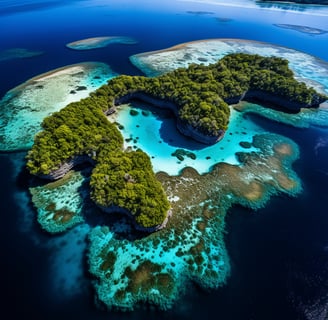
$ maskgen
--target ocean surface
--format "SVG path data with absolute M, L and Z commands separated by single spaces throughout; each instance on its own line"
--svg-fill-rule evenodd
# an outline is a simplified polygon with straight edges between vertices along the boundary
M 0 153 L 1 180 L 0 222 L 2 292 L 1 311 L 11 319 L 26 317 L 37 319 L 220 319 L 228 320 L 299 319 L 328 320 L 328 214 L 327 205 L 328 183 L 328 129 L 316 127 L 301 129 L 275 123 L 256 115 L 248 115 L 254 126 L 260 130 L 281 134 L 296 142 L 300 149 L 300 159 L 294 163 L 293 168 L 302 181 L 303 192 L 297 197 L 274 196 L 265 208 L 255 211 L 238 206 L 233 207 L 227 214 L 225 239 L 231 265 L 231 273 L 226 285 L 219 289 L 206 292 L 194 285 L 172 310 L 159 312 L 155 309 L 140 309 L 127 313 L 102 310 L 95 305 L 94 292 L 85 256 L 87 227 L 76 227 L 64 235 L 49 235 L 42 231 L 38 223 L 28 190 L 28 175 L 24 168 L 25 152 Z M 223 1 L 127 1 L 83 0 L 77 1 L 6 0 L 0 2 L 0 99 L 11 89 L 33 77 L 51 70 L 72 64 L 91 61 L 106 63 L 117 74 L 143 74 L 129 62 L 129 56 L 143 52 L 162 49 L 184 42 L 214 38 L 231 38 L 263 41 L 296 49 L 328 61 L 328 33 L 318 33 L 278 27 L 277 24 L 298 25 L 328 31 L 328 8 L 318 6 L 282 5 L 258 5 L 252 0 L 239 0 L 226 5 Z M 121 36 L 136 39 L 136 44 L 113 43 L 103 48 L 81 51 L 68 49 L 65 45 L 76 40 L 100 36 Z M 20 51 L 7 51 L 14 48 L 24 48 L 33 55 Z

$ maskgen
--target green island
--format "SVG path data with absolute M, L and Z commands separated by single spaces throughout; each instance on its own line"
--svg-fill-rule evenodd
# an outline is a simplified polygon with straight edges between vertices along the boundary
M 281 3 L 288 3 L 305 4 L 311 4 L 322 5 L 326 5 L 328 4 L 328 0 L 287 0 L 261 0 L 259 1 L 257 0 L 257 2 L 267 2 L 272 3 L 276 2 Z
M 170 205 L 163 188 L 153 172 L 150 159 L 142 150 L 123 150 L 123 139 L 115 123 L 111 123 L 106 116 L 114 112 L 116 106 L 137 99 L 165 108 L 171 109 L 177 118 L 177 128 L 184 134 L 194 139 L 207 144 L 215 143 L 222 138 L 228 126 L 230 113 L 228 104 L 236 103 L 243 99 L 255 99 L 297 112 L 300 108 L 317 107 L 328 98 L 294 79 L 292 71 L 288 68 L 288 61 L 281 58 L 238 53 L 227 55 L 216 63 L 208 66 L 192 64 L 187 68 L 182 68 L 154 78 L 122 75 L 108 81 L 108 83 L 78 102 L 71 103 L 61 110 L 44 119 L 41 131 L 35 136 L 34 145 L 27 155 L 27 168 L 31 173 L 40 177 L 55 180 L 62 178 L 67 172 L 78 164 L 89 162 L 94 168 L 91 175 L 90 184 L 91 189 L 90 194 L 92 200 L 105 211 L 123 212 L 132 217 L 136 228 L 150 232 L 158 230 L 164 227 L 170 214 Z

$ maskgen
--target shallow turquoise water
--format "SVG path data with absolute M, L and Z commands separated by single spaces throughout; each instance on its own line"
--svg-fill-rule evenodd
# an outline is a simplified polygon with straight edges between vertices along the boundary
M 0 120 L 0 151 L 7 151 L 27 150 L 32 147 L 35 134 L 41 130 L 41 124 L 43 119 L 52 113 L 58 111 L 71 102 L 77 101 L 88 96 L 88 94 L 107 82 L 107 80 L 115 75 L 107 64 L 90 62 L 67 66 L 49 72 L 33 78 L 7 92 L 4 97 L 0 100 L 0 108 L 2 112 Z
M 264 131 L 252 122 L 244 119 L 243 114 L 231 109 L 230 125 L 224 137 L 219 143 L 209 146 L 196 142 L 182 135 L 176 128 L 176 122 L 174 118 L 166 118 L 156 115 L 156 108 L 151 108 L 152 112 L 145 116 L 139 108 L 133 106 L 127 106 L 121 107 L 115 120 L 125 127 L 121 131 L 125 139 L 131 140 L 125 142 L 125 147 L 140 148 L 146 152 L 151 158 L 153 168 L 155 172 L 164 171 L 171 175 L 177 175 L 184 168 L 189 166 L 194 168 L 200 173 L 208 172 L 212 166 L 219 162 L 226 162 L 232 164 L 237 164 L 239 163 L 235 156 L 235 152 L 246 151 L 238 144 L 243 141 L 251 142 L 254 135 Z M 197 158 L 194 160 L 189 157 L 184 157 L 184 161 L 180 161 L 171 153 L 180 148 L 193 152 Z M 135 116 L 130 115 L 130 109 L 139 110 L 139 114 Z M 257 149 L 252 148 L 246 150 L 250 152 Z

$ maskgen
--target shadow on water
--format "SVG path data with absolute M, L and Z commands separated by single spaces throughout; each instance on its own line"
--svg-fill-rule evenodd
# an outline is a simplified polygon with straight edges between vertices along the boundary
M 162 122 L 159 132 L 161 137 L 164 142 L 173 147 L 191 150 L 200 150 L 206 147 L 207 145 L 200 143 L 197 142 L 191 138 L 187 137 L 180 133 L 176 126 L 176 120 L 171 118 L 169 119 L 162 119 L 161 118 Z
M 91 170 L 89 169 L 85 170 L 85 169 L 81 172 L 86 178 L 81 186 L 78 190 L 83 201 L 81 212 L 83 212 L 83 216 L 86 224 L 92 228 L 99 226 L 105 226 L 109 228 L 111 232 L 113 232 L 116 239 L 122 240 L 125 239 L 131 241 L 142 238 L 148 235 L 148 233 L 137 231 L 133 226 L 131 218 L 121 214 L 117 212 L 107 213 L 98 208 L 90 198 L 90 187 L 89 183 Z
M 206 147 L 207 145 L 197 142 L 193 139 L 181 134 L 177 127 L 177 122 L 175 116 L 171 110 L 164 109 L 136 100 L 132 100 L 131 104 L 137 111 L 142 113 L 142 115 L 147 116 L 152 115 L 156 120 L 161 122 L 159 133 L 162 141 L 172 147 L 185 149 L 192 150 L 200 150 Z

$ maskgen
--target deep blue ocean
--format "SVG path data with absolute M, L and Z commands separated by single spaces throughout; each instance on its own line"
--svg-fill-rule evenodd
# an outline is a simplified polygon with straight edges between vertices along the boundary
M 31 319 L 164 319 L 285 320 L 311 319 L 315 320 L 328 319 L 328 129 L 312 127 L 308 129 L 299 129 L 277 124 L 254 115 L 250 116 L 255 123 L 268 131 L 281 134 L 295 141 L 300 146 L 300 158 L 292 166 L 302 181 L 304 191 L 296 198 L 289 198 L 284 195 L 273 197 L 265 208 L 255 212 L 238 206 L 232 208 L 227 217 L 226 243 L 231 262 L 231 274 L 225 287 L 207 293 L 195 286 L 182 297 L 175 308 L 166 312 L 139 309 L 131 313 L 109 312 L 95 308 L 94 294 L 85 259 L 81 260 L 81 275 L 73 292 L 62 292 L 61 287 L 54 279 L 54 262 L 65 245 L 60 236 L 52 236 L 42 232 L 36 220 L 36 213 L 30 200 L 27 188 L 28 176 L 24 169 L 24 153 L 0 153 L 1 178 L 0 183 L 1 199 L 0 203 L 1 275 L 1 313 L 12 319 L 27 317 Z M 328 31 L 328 8 L 289 5 L 287 10 L 277 5 L 270 7 L 256 6 L 252 0 L 239 0 L 240 6 L 220 5 L 220 1 L 208 4 L 204 1 L 184 1 L 82 0 L 78 1 L 50 0 L 1 0 L 0 5 L 0 51 L 12 48 L 26 48 L 30 50 L 42 50 L 44 54 L 33 57 L 0 61 L 0 98 L 10 89 L 37 75 L 62 66 L 85 61 L 98 61 L 108 63 L 116 73 L 133 74 L 142 73 L 128 61 L 129 56 L 138 53 L 165 48 L 188 41 L 215 38 L 234 38 L 265 41 L 303 51 L 328 61 L 328 33 L 317 35 L 277 27 L 273 24 L 297 24 Z M 104 48 L 85 51 L 74 51 L 66 48 L 65 44 L 76 40 L 103 35 L 132 37 L 139 42 L 134 45 L 112 44 Z

